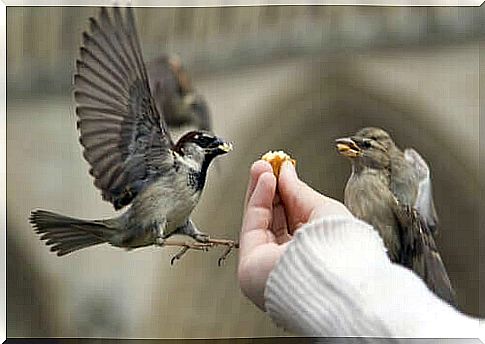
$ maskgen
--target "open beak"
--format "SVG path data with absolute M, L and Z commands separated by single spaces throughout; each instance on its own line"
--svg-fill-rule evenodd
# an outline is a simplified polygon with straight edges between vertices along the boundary
M 361 155 L 361 150 L 356 143 L 352 138 L 340 138 L 335 141 L 336 142 L 336 146 L 338 153 L 344 156 L 351 158 L 355 158 Z

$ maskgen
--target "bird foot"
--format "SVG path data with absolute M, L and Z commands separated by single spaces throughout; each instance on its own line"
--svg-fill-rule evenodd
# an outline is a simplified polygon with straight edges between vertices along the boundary
M 175 261 L 179 260 L 186 254 L 188 250 L 192 249 L 193 250 L 208 251 L 211 246 L 212 248 L 213 244 L 209 243 L 192 242 L 180 241 L 164 241 L 162 245 L 160 246 L 173 246 L 182 247 L 179 252 L 172 257 L 170 261 L 170 262 L 172 266 L 175 262 Z
M 238 243 L 234 241 L 226 240 L 228 241 L 227 246 L 225 250 L 218 260 L 218 266 L 222 266 L 225 260 L 232 250 L 234 248 L 239 248 L 239 243 Z
M 203 234 L 198 234 L 195 238 L 196 240 L 201 242 L 202 243 L 206 243 L 215 246 L 226 246 L 226 248 L 221 256 L 219 257 L 218 262 L 218 266 L 221 266 L 224 262 L 227 257 L 231 252 L 234 248 L 239 248 L 239 243 L 232 240 L 222 239 L 213 239 L 208 236 L 209 235 Z

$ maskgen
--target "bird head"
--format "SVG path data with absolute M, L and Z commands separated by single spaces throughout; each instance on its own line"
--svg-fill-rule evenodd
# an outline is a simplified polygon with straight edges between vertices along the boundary
M 204 131 L 191 131 L 180 138 L 175 146 L 174 150 L 181 155 L 189 157 L 195 160 L 211 160 L 217 156 L 228 153 L 232 150 L 232 144 L 214 135 Z
M 395 148 L 395 144 L 389 134 L 384 130 L 380 128 L 372 127 L 367 127 L 359 130 L 356 134 L 356 136 L 359 136 L 365 139 L 369 139 L 374 141 L 383 146 L 388 150 Z
M 390 161 L 389 151 L 394 147 L 394 143 L 387 132 L 378 128 L 365 128 L 360 130 L 354 135 L 350 137 L 340 138 L 336 140 L 336 146 L 338 153 L 345 157 L 350 158 L 354 166 L 357 165 L 379 169 L 380 168 L 388 168 Z

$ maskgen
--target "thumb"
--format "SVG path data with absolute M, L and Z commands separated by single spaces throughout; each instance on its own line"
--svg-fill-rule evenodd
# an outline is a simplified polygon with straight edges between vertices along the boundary
M 285 161 L 282 166 L 278 180 L 278 190 L 283 201 L 286 205 L 291 206 L 300 205 L 303 203 L 308 203 L 307 206 L 310 206 L 316 198 L 321 197 L 321 195 L 305 183 L 299 179 L 294 165 L 288 161 Z
M 278 180 L 278 189 L 281 200 L 284 206 L 287 217 L 290 232 L 292 232 L 301 225 L 307 222 L 309 215 L 314 207 L 315 191 L 303 182 L 299 180 L 295 168 L 292 163 L 285 161 L 282 166 Z
M 348 209 L 341 203 L 335 200 L 325 196 L 316 191 L 298 178 L 294 167 L 290 162 L 285 162 L 282 167 L 278 181 L 278 188 L 281 199 L 285 209 L 290 234 L 293 234 L 300 226 L 317 218 L 333 215 L 346 216 L 352 216 Z

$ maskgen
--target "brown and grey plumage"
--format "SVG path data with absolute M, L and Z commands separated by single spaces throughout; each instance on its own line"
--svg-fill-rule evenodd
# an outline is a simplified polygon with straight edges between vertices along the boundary
M 426 222 L 431 231 L 436 234 L 438 230 L 438 217 L 435 209 L 432 192 L 430 172 L 428 165 L 418 152 L 412 148 L 408 148 L 402 151 L 397 147 L 387 132 L 378 128 L 368 127 L 360 130 L 357 135 L 367 138 L 371 138 L 375 139 L 385 146 L 388 151 L 392 167 L 392 172 L 390 188 L 399 201 L 404 204 L 413 205 Z
M 455 294 L 434 240 L 434 234 L 437 230 L 437 217 L 432 197 L 429 167 L 421 156 L 413 149 L 407 149 L 403 152 L 397 147 L 387 132 L 380 128 L 363 128 L 351 137 L 338 139 L 336 143 L 340 154 L 349 158 L 352 163 L 352 172 L 345 189 L 345 204 L 355 216 L 371 224 L 378 231 L 384 242 L 390 259 L 416 272 L 437 295 L 451 304 L 455 304 Z
M 106 220 L 81 220 L 41 210 L 33 211 L 30 220 L 43 240 L 60 256 L 89 246 L 105 243 L 130 249 L 154 244 L 162 246 L 182 246 L 183 250 L 174 258 L 179 258 L 188 248 L 205 249 L 210 246 L 220 244 L 234 247 L 234 241 L 212 239 L 197 229 L 189 216 L 200 199 L 209 165 L 216 156 L 227 153 L 231 148 L 230 144 L 211 134 L 201 131 L 191 131 L 182 136 L 174 145 L 161 112 L 157 108 L 150 90 L 149 82 L 136 30 L 132 8 L 127 8 L 124 17 L 120 8 L 114 7 L 110 17 L 107 9 L 102 8 L 98 18 L 90 18 L 90 32 L 83 32 L 83 45 L 80 49 L 80 57 L 76 64 L 77 72 L 74 77 L 74 96 L 76 103 L 77 125 L 80 132 L 80 142 L 84 149 L 83 154 L 91 166 L 90 173 L 94 178 L 94 184 L 101 190 L 102 198 L 112 203 L 116 210 L 131 206 L 120 215 Z M 193 238 L 200 243 L 165 241 L 173 234 L 184 234 Z
M 212 132 L 211 117 L 209 107 L 204 97 L 195 90 L 192 85 L 189 76 L 180 59 L 176 56 L 161 55 L 147 64 L 147 68 L 150 85 L 158 109 L 163 113 L 166 124 L 170 127 L 180 127 L 186 125 L 192 125 L 201 130 Z

